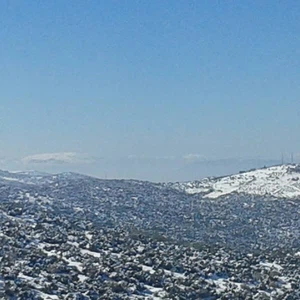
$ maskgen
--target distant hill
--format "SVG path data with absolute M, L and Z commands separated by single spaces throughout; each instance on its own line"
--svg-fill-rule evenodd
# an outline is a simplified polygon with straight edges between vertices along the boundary
M 291 165 L 283 165 L 247 171 L 242 171 L 238 174 L 221 177 L 212 177 L 197 181 L 183 182 L 174 183 L 169 185 L 176 189 L 183 191 L 189 194 L 200 194 L 204 197 L 214 199 L 223 196 L 233 194 L 241 194 L 267 196 L 278 198 L 287 198 L 291 199 L 300 198 L 300 165 L 295 164 Z

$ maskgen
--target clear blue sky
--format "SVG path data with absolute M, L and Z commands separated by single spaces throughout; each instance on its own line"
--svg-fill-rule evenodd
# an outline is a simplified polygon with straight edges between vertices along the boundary
M 228 158 L 251 158 L 278 159 L 281 152 L 300 154 L 300 34 L 300 1 L 133 1 L 26 1 L 16 0 L 0 2 L 0 80 L 0 108 L 1 168 L 27 168 L 51 170 L 74 170 L 102 177 L 130 177 L 154 180 L 177 180 L 176 172 L 187 163 Z M 25 157 L 45 153 L 57 153 L 47 162 L 33 163 Z M 64 159 L 64 152 L 73 152 L 76 162 L 55 161 L 60 152 Z

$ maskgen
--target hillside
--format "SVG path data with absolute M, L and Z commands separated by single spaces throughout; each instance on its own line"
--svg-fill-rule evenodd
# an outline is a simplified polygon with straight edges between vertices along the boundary
M 192 195 L 168 185 L 132 180 L 103 180 L 74 173 L 50 174 L 31 172 L 21 172 L 13 173 L 1 171 L 0 179 L 0 299 L 170 299 L 286 299 L 299 299 L 300 285 L 300 244 L 299 201 L 278 198 L 270 202 L 268 197 L 231 194 L 213 201 L 198 194 Z
M 283 165 L 279 166 L 276 166 L 244 172 L 238 174 L 216 178 L 214 177 L 205 179 L 198 181 L 177 183 L 169 185 L 177 189 L 184 191 L 189 194 L 200 194 L 204 197 L 214 199 L 223 196 L 233 194 L 241 194 L 265 196 L 280 198 L 296 199 L 300 197 L 300 165 Z

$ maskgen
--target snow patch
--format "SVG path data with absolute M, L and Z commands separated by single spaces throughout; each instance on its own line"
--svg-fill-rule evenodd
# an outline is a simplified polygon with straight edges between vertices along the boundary
M 294 199 L 300 197 L 300 165 L 283 165 L 281 166 L 277 166 L 254 170 L 220 178 L 206 178 L 201 181 L 178 183 L 173 184 L 173 187 L 177 189 L 182 190 L 189 194 L 195 194 L 199 193 L 204 194 L 204 197 L 212 199 L 216 199 L 216 198 L 234 193 L 267 196 L 267 195 L 278 198 L 285 198 Z

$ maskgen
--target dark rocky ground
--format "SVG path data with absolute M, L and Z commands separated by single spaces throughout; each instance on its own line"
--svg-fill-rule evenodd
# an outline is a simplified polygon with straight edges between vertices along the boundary
M 215 200 L 205 200 L 199 195 L 192 196 L 163 185 L 137 181 L 102 180 L 74 174 L 63 174 L 55 176 L 42 175 L 3 174 L 11 179 L 0 180 L 0 299 L 300 299 L 300 201 L 241 195 L 233 195 Z

